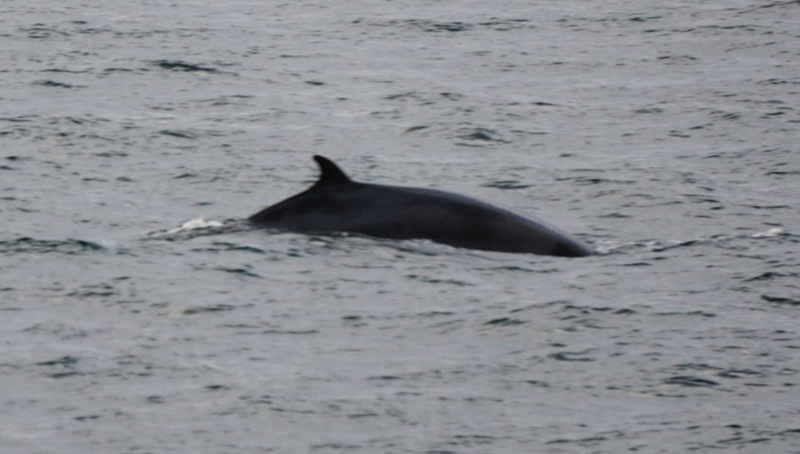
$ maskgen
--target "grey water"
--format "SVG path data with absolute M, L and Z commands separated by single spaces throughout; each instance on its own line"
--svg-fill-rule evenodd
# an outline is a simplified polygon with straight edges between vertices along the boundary
M 0 5 L 0 418 L 2 453 L 298 453 L 439 453 L 800 452 L 800 265 L 797 198 L 800 191 L 800 4 L 795 1 L 669 2 L 658 4 L 624 1 L 333 2 L 206 1 L 61 2 L 4 0 Z M 579 259 L 470 251 L 423 241 L 391 241 L 352 236 L 309 236 L 236 228 L 237 221 L 306 188 L 318 176 L 311 155 L 329 156 L 358 181 L 444 189 L 485 199 L 543 219 L 595 246 L 600 255 Z

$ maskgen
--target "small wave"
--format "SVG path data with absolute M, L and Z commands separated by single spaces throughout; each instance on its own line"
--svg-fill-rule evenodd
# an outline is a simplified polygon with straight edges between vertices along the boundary
M 598 254 L 603 255 L 622 253 L 632 250 L 643 250 L 654 252 L 660 252 L 676 248 L 710 244 L 715 245 L 722 245 L 738 239 L 770 239 L 784 237 L 795 237 L 798 236 L 787 232 L 781 228 L 772 228 L 763 232 L 759 232 L 751 234 L 729 235 L 721 234 L 706 238 L 699 238 L 683 240 L 669 240 L 657 239 L 629 242 L 617 244 L 611 243 L 602 243 L 596 246 Z
M 0 241 L 0 254 L 7 255 L 23 253 L 55 253 L 76 254 L 97 251 L 102 251 L 107 248 L 95 242 L 75 239 L 57 240 L 45 240 L 28 237 L 21 237 L 13 240 Z

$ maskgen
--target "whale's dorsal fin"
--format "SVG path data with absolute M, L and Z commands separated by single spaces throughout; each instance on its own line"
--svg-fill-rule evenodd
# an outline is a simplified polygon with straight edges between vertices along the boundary
M 321 173 L 320 177 L 315 186 L 320 185 L 340 185 L 352 183 L 352 181 L 334 162 L 329 159 L 319 155 L 316 155 L 312 157 L 317 163 L 320 169 Z

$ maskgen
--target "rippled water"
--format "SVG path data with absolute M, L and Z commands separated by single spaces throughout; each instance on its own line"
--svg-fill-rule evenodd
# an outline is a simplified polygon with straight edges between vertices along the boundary
M 4 452 L 143 452 L 586 453 L 715 451 L 800 452 L 800 345 L 796 317 L 800 306 L 798 236 L 800 59 L 798 2 L 678 2 L 645 6 L 635 2 L 490 2 L 286 3 L 238 0 L 227 2 L 103 2 L 96 5 L 9 0 L 1 4 L 0 103 L 0 306 L 2 329 L 0 442 Z M 311 154 L 327 155 L 360 181 L 447 189 L 490 200 L 546 220 L 592 244 L 604 254 L 582 260 L 463 250 L 426 242 L 266 233 L 237 227 L 237 221 L 308 186 L 317 177 Z

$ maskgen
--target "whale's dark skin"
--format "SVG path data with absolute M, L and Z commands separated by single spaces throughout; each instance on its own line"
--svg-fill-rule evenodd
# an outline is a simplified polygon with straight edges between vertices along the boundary
M 319 180 L 309 189 L 269 207 L 250 217 L 249 222 L 255 226 L 293 232 L 315 234 L 345 232 L 392 239 L 425 239 L 461 248 L 517 253 L 528 253 L 566 257 L 581 257 L 593 255 L 593 250 L 580 241 L 555 228 L 500 207 L 465 196 L 438 190 L 362 183 L 353 181 L 332 161 L 322 156 L 313 156 L 322 171 Z

